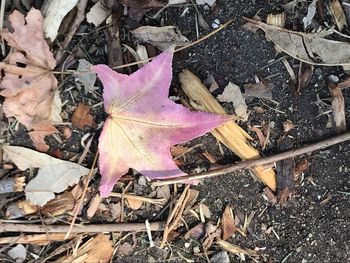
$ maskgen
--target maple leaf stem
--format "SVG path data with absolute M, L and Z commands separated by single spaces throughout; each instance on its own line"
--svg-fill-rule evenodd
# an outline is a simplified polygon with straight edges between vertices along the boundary
M 290 158 L 326 148 L 331 146 L 337 144 L 350 140 L 350 131 L 341 135 L 336 136 L 332 138 L 321 141 L 298 149 L 294 149 L 271 156 L 252 160 L 239 162 L 209 171 L 201 173 L 187 175 L 176 178 L 172 178 L 168 179 L 158 180 L 152 183 L 152 187 L 172 184 L 185 183 L 189 181 L 210 178 L 226 174 L 231 173 L 238 170 L 251 168 L 255 167 L 269 164 Z

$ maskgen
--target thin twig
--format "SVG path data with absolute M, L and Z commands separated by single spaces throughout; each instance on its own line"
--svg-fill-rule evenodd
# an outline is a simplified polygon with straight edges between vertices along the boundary
M 132 194 L 128 194 L 112 192 L 112 193 L 109 194 L 110 197 L 114 197 L 123 198 L 140 201 L 142 202 L 149 203 L 157 205 L 162 205 L 165 199 L 163 198 L 157 198 L 159 199 L 153 198 L 149 198 L 141 196 L 137 196 Z
M 113 232 L 134 232 L 146 231 L 146 227 L 144 223 L 126 223 L 104 224 L 91 224 L 79 226 L 76 225 L 71 228 L 69 225 L 46 225 L 45 229 L 42 225 L 37 224 L 22 224 L 4 223 L 0 225 L 0 232 L 12 232 L 45 233 L 46 231 L 49 233 L 65 233 L 69 231 L 71 233 L 90 233 Z M 164 222 L 151 222 L 149 227 L 151 231 L 162 231 L 164 227 Z
M 206 172 L 196 174 L 192 174 L 176 178 L 165 179 L 161 181 L 156 181 L 151 184 L 154 186 L 159 186 L 180 183 L 185 183 L 189 181 L 210 178 L 226 174 L 231 173 L 238 170 L 251 168 L 253 167 L 265 165 L 304 154 L 323 149 L 333 145 L 338 144 L 342 142 L 350 140 L 350 131 L 341 135 L 336 136 L 332 138 L 303 147 L 298 149 L 294 149 L 281 153 L 271 156 L 242 162 L 230 165 L 225 166 L 217 169 Z
M 96 165 L 98 157 L 98 151 L 95 155 L 92 166 L 88 175 L 85 187 L 81 196 L 72 220 L 66 235 L 65 238 L 66 239 L 68 238 L 70 234 L 74 227 L 75 222 L 82 205 L 86 194 L 89 183 L 94 172 L 94 169 Z

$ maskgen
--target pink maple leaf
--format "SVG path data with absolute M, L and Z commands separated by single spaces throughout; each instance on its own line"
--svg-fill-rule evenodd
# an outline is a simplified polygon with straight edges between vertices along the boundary
M 187 175 L 177 167 L 173 161 L 170 152 L 170 147 L 175 144 L 179 144 L 204 134 L 231 119 L 231 116 L 211 114 L 202 112 L 193 112 L 169 99 L 168 95 L 172 77 L 172 58 L 174 54 L 170 51 L 166 51 L 155 58 L 149 63 L 131 75 L 117 73 L 105 65 L 95 65 L 91 70 L 97 73 L 104 87 L 103 95 L 105 111 L 109 114 L 99 139 L 99 165 L 101 176 L 100 192 L 102 197 L 107 197 L 111 191 L 116 181 L 131 168 L 152 179 Z

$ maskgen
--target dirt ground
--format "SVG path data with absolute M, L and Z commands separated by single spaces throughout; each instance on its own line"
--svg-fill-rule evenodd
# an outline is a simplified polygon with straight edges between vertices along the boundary
M 344 143 L 298 158 L 295 162 L 306 157 L 311 165 L 297 181 L 294 195 L 284 208 L 273 205 L 263 197 L 263 186 L 247 171 L 234 173 L 206 180 L 193 187 L 199 191 L 199 200 L 208 206 L 213 214 L 211 221 L 216 222 L 221 216 L 226 205 L 231 204 L 236 214 L 254 214 L 247 237 L 236 235 L 228 240 L 231 243 L 246 248 L 259 248 L 265 262 L 350 262 L 350 250 L 349 246 L 350 232 L 350 177 L 350 143 Z M 345 76 L 341 68 L 315 67 L 311 81 L 298 96 L 294 94 L 286 69 L 278 58 L 285 56 L 291 65 L 299 65 L 297 61 L 282 53 L 277 53 L 272 42 L 267 41 L 262 32 L 253 33 L 240 28 L 244 22 L 242 16 L 253 17 L 258 11 L 263 21 L 268 13 L 281 10 L 280 1 L 238 0 L 217 0 L 217 8 L 213 11 L 208 8 L 198 7 L 209 25 L 216 19 L 223 23 L 230 19 L 234 20 L 233 24 L 204 42 L 176 54 L 174 58 L 174 77 L 171 92 L 176 96 L 181 88 L 177 76 L 183 69 L 188 68 L 203 80 L 209 73 L 222 80 L 216 93 L 221 93 L 224 87 L 229 81 L 241 86 L 248 83 L 254 83 L 254 76 L 258 73 L 273 84 L 273 99 L 276 103 L 254 99 L 247 105 L 251 111 L 249 119 L 242 125 L 255 140 L 254 145 L 260 147 L 256 134 L 248 129 L 249 125 L 259 124 L 263 121 L 274 123 L 271 130 L 270 143 L 261 155 L 270 155 L 277 152 L 277 141 L 284 134 L 282 122 L 290 119 L 296 126 L 289 134 L 293 140 L 293 146 L 298 147 L 336 135 L 332 129 L 326 128 L 327 116 L 320 116 L 317 104 L 317 96 L 322 99 L 331 98 L 327 87 L 329 75 L 334 75 L 343 80 Z M 126 256 L 115 256 L 113 262 L 187 262 L 176 251 L 195 262 L 206 262 L 205 257 L 194 254 L 192 249 L 199 245 L 195 240 L 185 241 L 180 237 L 170 242 L 173 255 L 169 260 L 169 251 L 155 248 L 148 249 L 146 234 L 137 234 L 137 246 L 132 255 Z M 196 40 L 195 10 L 191 7 L 182 17 L 183 8 L 169 7 L 161 15 L 165 25 L 174 25 L 191 40 Z M 201 151 L 206 150 L 226 164 L 238 160 L 229 150 L 224 148 L 224 156 L 221 156 L 216 140 L 210 134 L 184 144 L 189 147 L 202 142 Z M 81 151 L 80 141 L 82 134 L 74 133 L 75 139 L 70 143 L 59 146 L 57 141 L 50 139 L 51 148 L 59 147 L 63 154 Z M 189 172 L 201 166 L 207 167 L 211 165 L 196 158 L 195 151 L 188 154 L 187 158 L 193 161 L 183 169 Z M 11 138 L 11 144 L 27 146 L 28 135 L 20 131 Z M 101 101 L 100 95 L 92 98 L 85 97 L 74 91 L 76 102 L 83 101 L 93 105 Z M 104 34 L 98 33 L 92 35 L 96 50 L 104 50 Z M 102 104 L 92 109 L 97 124 L 105 117 Z M 106 63 L 105 54 L 99 57 L 93 57 L 95 53 L 86 50 L 86 57 L 92 57 L 94 63 Z M 347 121 L 350 113 L 350 90 L 344 89 Z M 64 84 L 61 95 L 69 100 L 69 96 L 63 91 L 75 83 L 72 79 Z M 65 107 L 68 117 L 72 112 L 69 107 L 74 104 L 70 100 Z M 227 103 L 222 104 L 229 113 L 233 113 L 233 107 Z M 239 257 L 230 255 L 231 262 L 240 262 Z M 255 107 L 261 107 L 265 110 L 262 114 L 255 111 Z M 92 222 L 105 223 L 103 218 L 95 218 Z M 149 214 L 138 215 L 138 219 L 148 219 Z M 88 155 L 87 165 L 92 162 L 93 156 Z M 199 28 L 200 35 L 207 34 L 206 30 Z M 91 150 L 96 150 L 97 141 L 94 141 Z M 155 20 L 151 24 L 160 25 L 160 20 Z M 99 179 L 97 176 L 93 183 L 98 186 Z M 254 262 L 248 256 L 246 262 Z M 87 32 L 92 29 L 85 25 Z M 82 46 L 90 44 L 83 41 Z M 161 219 L 166 220 L 165 213 Z M 190 242 L 190 247 L 184 244 Z M 85 41 L 92 41 L 90 37 Z

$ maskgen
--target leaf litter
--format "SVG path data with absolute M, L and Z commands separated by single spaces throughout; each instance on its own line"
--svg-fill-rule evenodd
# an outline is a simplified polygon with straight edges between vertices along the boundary
M 204 204 L 202 199 L 197 205 L 195 205 L 198 195 L 198 191 L 188 188 L 182 188 L 178 185 L 170 186 L 166 185 L 150 190 L 145 190 L 150 186 L 146 180 L 142 185 L 143 189 L 137 184 L 137 180 L 132 183 L 133 177 L 131 174 L 137 174 L 136 171 L 128 169 L 125 177 L 121 178 L 114 187 L 119 193 L 114 192 L 107 200 L 101 198 L 97 192 L 96 183 L 99 183 L 95 179 L 90 183 L 87 177 L 72 189 L 64 185 L 64 192 L 55 196 L 56 197 L 39 209 L 38 206 L 34 205 L 30 202 L 24 203 L 21 200 L 12 204 L 15 210 L 22 210 L 22 214 L 18 213 L 18 217 L 28 217 L 30 214 L 36 218 L 40 217 L 42 224 L 51 224 L 48 217 L 65 214 L 65 218 L 69 218 L 73 210 L 78 213 L 82 220 L 86 220 L 86 215 L 89 219 L 85 222 L 99 221 L 100 217 L 104 218 L 109 222 L 114 222 L 134 220 L 142 214 L 146 217 L 157 219 L 164 218 L 164 212 L 169 211 L 168 238 L 164 237 L 163 242 L 172 241 L 176 238 L 179 239 L 183 238 L 182 233 L 189 229 L 188 236 L 197 239 L 198 244 L 192 245 L 189 243 L 184 244 L 194 255 L 192 256 L 205 258 L 209 262 L 209 257 L 214 262 L 213 252 L 219 249 L 226 250 L 233 254 L 237 255 L 241 260 L 245 260 L 247 255 L 255 261 L 260 260 L 266 260 L 262 252 L 265 248 L 248 249 L 231 244 L 230 242 L 236 238 L 229 234 L 233 228 L 237 231 L 237 235 L 242 235 L 245 239 L 249 240 L 250 235 L 254 234 L 250 225 L 257 218 L 254 217 L 255 211 L 246 214 L 235 208 L 235 213 L 233 216 L 233 210 L 227 206 L 223 213 L 221 223 L 219 221 L 214 224 L 212 220 L 217 219 L 217 215 L 213 216 L 210 212 L 214 208 Z M 114 254 L 118 258 L 118 253 L 122 256 L 132 255 L 135 247 L 137 245 L 135 235 L 131 238 L 129 233 L 124 236 L 117 234 L 112 234 L 112 242 L 109 235 L 103 238 L 99 235 L 93 238 L 86 236 L 79 236 L 72 234 L 72 240 L 58 248 L 49 258 L 53 255 L 60 255 L 68 249 L 67 245 L 76 247 L 71 252 L 66 254 L 68 255 L 58 260 L 74 261 L 80 261 L 93 260 L 101 262 L 109 262 Z M 227 124 L 217 128 L 211 132 L 218 137 L 226 145 L 231 149 L 238 153 L 238 156 L 244 160 L 258 157 L 259 153 L 252 148 L 244 148 L 249 145 L 246 140 L 251 140 L 250 136 L 242 130 L 239 132 L 234 125 Z M 215 158 L 219 155 L 215 155 L 202 148 L 204 144 L 196 144 L 198 147 L 193 148 L 191 144 L 184 144 L 187 146 L 176 146 L 177 153 L 175 157 L 178 165 L 185 166 L 192 162 L 192 156 L 200 156 L 201 161 L 205 155 L 211 163 L 213 167 L 220 166 L 222 160 Z M 226 112 L 214 106 L 212 99 L 216 101 L 214 97 L 210 97 L 201 93 L 202 98 L 206 98 L 207 102 L 200 99 L 196 100 L 192 98 L 186 103 L 181 94 L 177 95 L 177 88 L 174 89 L 178 101 L 182 101 L 185 105 L 189 105 L 202 111 L 210 111 L 222 114 L 226 114 Z M 44 235 L 25 235 L 25 238 L 10 239 L 7 237 L 0 239 L 0 243 L 12 240 L 12 243 L 19 241 L 31 244 L 39 243 L 37 244 L 49 244 L 53 241 L 62 241 L 65 237 L 60 233 L 55 236 L 49 232 Z M 272 99 L 270 86 L 264 82 L 258 81 L 250 86 L 244 86 L 246 92 L 241 94 L 247 100 L 246 105 L 250 106 L 252 99 L 249 100 L 247 96 L 250 91 L 251 97 Z M 91 66 L 87 64 L 84 68 L 79 68 L 81 61 L 79 61 L 78 71 L 83 71 L 75 73 L 76 79 L 82 83 L 84 87 L 85 95 L 93 94 L 99 93 L 99 87 L 95 88 L 94 82 L 96 78 L 94 74 L 85 73 Z M 74 113 L 79 117 L 70 119 L 75 127 L 79 126 L 92 132 L 91 125 L 95 130 L 97 125 L 87 106 L 82 114 Z M 275 189 L 275 179 L 271 164 L 260 170 L 254 169 L 260 179 L 272 189 Z M 306 89 L 313 74 L 312 70 L 304 69 L 305 63 L 301 63 L 299 67 L 299 78 L 298 93 L 302 94 L 303 90 Z M 44 151 L 49 151 L 48 146 L 44 140 L 46 135 L 52 132 L 45 130 L 35 131 L 37 135 L 31 135 L 37 149 Z M 303 180 L 303 175 L 299 175 L 311 165 L 307 162 L 300 162 L 300 165 L 295 167 L 294 179 Z M 139 196 L 143 200 L 162 199 L 161 205 L 154 210 L 155 214 L 151 214 L 149 203 L 141 201 L 135 202 Z M 74 136 L 70 127 L 70 123 L 64 123 L 64 132 L 65 141 L 75 137 L 77 133 L 81 134 L 84 131 L 74 131 Z M 60 158 L 70 156 L 71 162 L 64 161 L 64 166 L 69 167 L 76 160 L 78 155 L 71 157 L 70 151 L 77 151 L 73 148 L 60 154 Z M 285 121 L 286 127 L 284 131 L 292 136 L 295 132 L 293 128 L 299 129 L 302 125 L 300 122 L 296 127 L 292 122 Z M 140 59 L 135 56 L 135 60 L 142 60 L 141 56 L 148 59 L 147 51 L 150 52 L 150 44 L 145 44 L 141 54 L 135 52 Z M 60 117 L 61 104 L 55 100 L 60 97 L 56 91 L 53 105 L 56 106 L 54 111 L 56 116 Z M 148 235 L 148 239 L 149 243 L 159 243 L 157 239 L 152 240 L 152 235 L 154 235 L 150 229 L 154 227 L 150 221 L 150 224 L 146 224 Z M 167 8 L 171 3 L 160 3 L 149 1 L 148 8 L 155 6 L 163 8 Z M 79 1 L 78 16 L 85 17 L 84 10 L 84 1 Z M 36 171 L 31 168 L 33 166 L 29 166 L 29 180 L 34 177 L 29 184 L 37 178 Z M 166 45 L 153 42 L 153 46 L 157 46 L 161 49 L 165 49 L 170 45 L 175 44 L 171 40 Z M 243 123 L 244 127 L 252 125 L 255 127 L 255 116 L 250 116 L 247 123 Z M 131 1 L 122 1 L 124 5 L 133 6 L 132 8 L 140 8 L 140 3 L 130 3 Z M 82 103 L 91 105 L 95 108 L 100 109 L 98 104 L 94 105 L 90 102 L 90 98 L 82 98 Z M 220 88 L 216 82 L 210 82 L 214 83 L 209 92 L 217 92 Z M 278 227 L 268 227 L 269 232 L 273 232 L 279 240 L 278 234 L 275 231 Z M 90 158 L 89 146 L 84 149 L 84 157 Z M 222 251 L 216 255 L 223 254 L 222 260 L 229 260 L 226 252 Z M 264 171 L 267 169 L 273 173 L 269 173 L 270 179 L 263 177 Z M 277 190 L 281 190 L 280 183 L 280 177 L 278 173 L 277 177 Z M 212 12 L 218 12 L 218 7 L 214 5 L 210 10 Z M 84 208 L 77 204 L 78 199 L 83 200 Z M 192 87 L 196 87 L 197 83 L 192 77 L 191 81 Z M 50 122 L 52 128 L 55 122 L 59 123 L 63 120 L 57 121 L 60 118 Z M 180 253 L 169 243 L 170 249 L 176 253 Z M 75 56 L 82 58 L 73 52 L 70 56 L 75 61 Z M 332 96 L 333 103 L 339 101 L 337 96 Z M 148 18 L 150 9 L 142 11 Z M 223 151 L 221 146 L 218 144 L 223 157 L 227 150 Z M 27 155 L 37 156 L 37 152 L 32 151 Z M 334 119 L 336 119 L 336 111 L 342 112 L 333 108 L 333 111 Z M 262 130 L 265 134 L 265 128 L 264 121 L 262 121 Z M 79 36 L 84 31 L 84 24 L 80 29 Z M 72 107 L 78 109 L 84 104 L 79 104 Z M 127 68 L 125 72 L 131 73 L 133 68 Z M 121 61 L 129 62 L 127 55 Z M 93 251 L 97 244 L 100 251 Z M 98 1 L 98 3 L 102 2 L 108 6 L 108 1 Z M 95 57 L 93 55 L 88 61 L 94 61 Z M 228 242 L 221 240 L 225 236 L 228 240 Z M 339 83 L 340 94 L 343 88 Z M 200 15 L 199 8 L 194 10 Z M 242 227 L 236 227 L 241 221 Z M 223 131 L 230 126 L 230 131 Z M 283 24 L 277 23 L 276 25 L 283 27 Z M 269 188 L 265 188 L 271 193 L 274 194 Z M 171 218 L 172 210 L 175 217 Z M 261 213 L 259 217 L 264 214 L 265 209 Z M 233 146 L 238 142 L 239 147 Z M 199 164 L 195 162 L 190 165 L 196 165 Z M 67 101 L 62 104 L 66 107 Z M 279 195 L 280 202 L 283 196 Z M 73 27 L 77 28 L 73 32 L 78 28 L 80 21 L 78 25 Z M 128 16 L 127 11 L 123 16 Z M 55 137 L 58 142 L 60 137 Z M 13 169 L 10 164 L 8 169 Z M 269 135 L 266 135 L 269 139 L 270 131 L 269 127 Z M 117 136 L 118 140 L 116 140 L 119 144 L 119 136 Z M 16 67 L 22 66 L 17 63 Z M 98 127 L 103 126 L 100 122 Z M 50 153 L 54 154 L 56 149 Z M 168 148 L 169 159 L 171 159 Z M 281 169 L 277 168 L 279 174 Z M 223 237 L 222 231 L 226 233 Z M 85 225 L 88 229 L 91 226 Z M 160 10 L 159 15 L 164 10 Z M 243 83 L 248 83 L 246 79 Z M 271 133 L 276 131 L 271 129 Z M 262 144 L 266 147 L 266 142 Z M 26 149 L 22 151 L 26 154 Z M 189 223 L 189 218 L 193 219 Z M 197 223 L 192 221 L 197 219 Z M 185 258 L 181 254 L 180 258 Z M 208 5 L 203 8 L 209 8 Z M 89 49 L 88 53 L 92 54 Z M 94 111 L 94 115 L 98 111 Z M 58 129 L 54 132 L 58 133 Z M 113 245 L 115 249 L 113 253 Z M 116 248 L 124 248 L 120 250 Z M 125 248 L 125 252 L 121 251 Z M 202 15 L 201 18 L 205 21 Z M 131 50 L 133 45 L 130 45 Z M 292 118 L 293 122 L 296 119 Z M 90 137 L 90 134 L 85 135 Z M 85 142 L 82 142 L 83 147 Z M 5 148 L 10 146 L 3 146 Z M 13 170 L 10 172 L 17 172 Z M 113 215 L 108 218 L 112 213 Z M 102 21 L 106 18 L 102 18 Z M 270 121 L 268 126 L 270 127 Z

